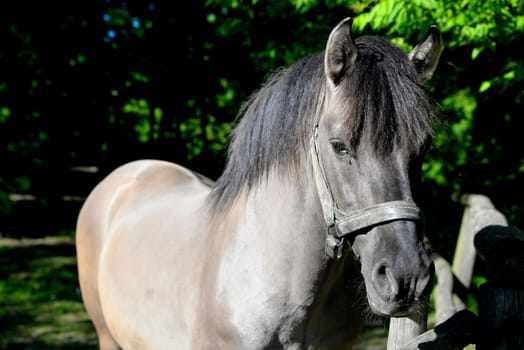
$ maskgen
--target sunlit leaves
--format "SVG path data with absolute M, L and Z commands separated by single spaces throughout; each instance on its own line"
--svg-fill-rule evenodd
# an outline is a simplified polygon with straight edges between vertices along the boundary
M 125 113 L 135 120 L 134 129 L 140 142 L 147 142 L 159 139 L 160 135 L 160 128 L 163 117 L 162 109 L 158 107 L 151 109 L 147 100 L 145 99 L 131 99 L 123 105 L 122 110 Z
M 144 83 L 149 83 L 150 81 L 149 77 L 141 73 L 136 71 L 132 71 L 131 74 L 131 75 L 136 81 Z
M 79 54 L 76 55 L 76 57 L 70 59 L 69 61 L 69 65 L 72 66 L 76 66 L 77 64 L 81 64 L 86 62 L 87 61 L 87 57 L 84 55 L 79 53 Z
M 187 157 L 190 161 L 201 153 L 204 145 L 203 131 L 202 124 L 202 119 L 192 117 L 180 123 L 179 129 L 182 137 L 186 142 L 185 143 L 187 151 Z
M 443 171 L 444 164 L 444 160 L 440 159 L 434 159 L 430 162 L 425 162 L 422 167 L 422 173 L 425 178 L 432 179 L 435 183 L 439 185 L 444 186 L 448 185 L 448 181 Z
M 219 79 L 220 86 L 224 89 L 224 93 L 219 93 L 216 95 L 217 105 L 220 108 L 222 108 L 233 101 L 235 96 L 235 92 L 234 90 L 229 84 L 228 80 L 224 78 L 220 78 L 222 79 Z
M 150 112 L 148 101 L 144 99 L 130 99 L 122 108 L 124 113 L 133 114 L 140 116 L 149 116 Z
M 193 159 L 198 156 L 205 150 L 218 155 L 224 153 L 230 134 L 232 127 L 232 120 L 221 121 L 215 116 L 211 114 L 206 114 L 198 105 L 195 100 L 191 99 L 186 102 L 192 115 L 180 123 L 178 127 L 181 137 L 185 143 L 188 159 Z M 225 78 L 219 80 L 223 89 L 225 90 L 223 94 L 217 94 L 216 101 L 218 108 L 224 108 L 233 100 L 234 92 Z
M 474 47 L 471 54 L 471 60 L 475 60 L 484 49 L 484 47 Z
M 0 123 L 5 123 L 9 118 L 11 114 L 11 113 L 10 109 L 6 106 L 2 106 L 0 109 Z
M 521 164 L 518 169 L 519 174 L 520 173 L 524 173 L 524 158 L 522 159 L 521 160 Z
M 369 27 L 369 31 L 386 33 L 390 37 L 402 42 L 402 37 L 412 37 L 416 35 L 416 31 L 420 31 L 420 27 L 416 26 L 408 26 L 407 23 L 420 23 L 421 19 L 429 19 L 439 11 L 439 2 L 432 0 L 406 1 L 388 0 L 382 0 L 375 4 L 370 1 L 370 6 L 364 8 L 366 12 L 358 13 L 354 22 L 355 29 L 360 32 L 364 31 Z M 427 25 L 436 24 L 427 22 Z
M 496 73 L 502 74 L 494 77 L 489 80 L 482 81 L 479 89 L 479 93 L 484 93 L 494 85 L 497 89 L 496 93 L 499 94 L 505 93 L 507 90 L 518 84 L 522 84 L 524 81 L 524 65 L 522 61 L 509 61 L 501 71 Z M 520 101 L 517 96 L 516 102 Z
M 454 121 L 450 123 L 445 131 L 437 135 L 434 141 L 435 148 L 439 152 L 429 154 L 426 161 L 423 165 L 423 174 L 426 179 L 430 179 L 436 184 L 442 186 L 452 186 L 455 190 L 459 190 L 458 184 L 448 177 L 449 172 L 466 164 L 471 153 L 472 138 L 471 131 L 473 127 L 474 113 L 477 107 L 477 103 L 470 89 L 462 89 L 442 100 L 443 107 L 448 110 L 455 110 L 458 116 Z
M 460 129 L 462 130 L 461 135 L 466 133 L 471 129 L 474 116 L 475 109 L 477 108 L 477 103 L 474 95 L 469 88 L 465 88 L 457 91 L 457 92 L 447 97 L 442 101 L 442 105 L 446 108 L 455 111 L 459 116 L 461 120 L 457 123 L 464 125 Z M 458 134 L 455 136 L 459 136 Z
M 487 91 L 491 86 L 491 81 L 483 81 L 480 86 L 478 91 L 481 93 Z

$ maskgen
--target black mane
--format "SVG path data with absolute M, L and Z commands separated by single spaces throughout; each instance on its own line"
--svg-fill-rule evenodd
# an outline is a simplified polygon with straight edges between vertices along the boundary
M 241 109 L 237 117 L 238 124 L 234 130 L 228 152 L 228 160 L 224 171 L 212 192 L 210 203 L 216 211 L 226 210 L 242 190 L 249 190 L 265 177 L 274 168 L 280 167 L 300 171 L 300 166 L 309 155 L 309 144 L 314 125 L 314 116 L 318 104 L 322 102 L 326 78 L 324 74 L 324 53 L 317 53 L 299 60 L 288 68 L 275 72 L 262 87 L 250 97 Z M 356 62 L 346 73 L 340 83 L 345 92 L 344 103 L 348 115 L 340 117 L 347 119 L 348 131 L 353 148 L 358 147 L 359 143 L 368 136 L 379 156 L 389 154 L 396 143 L 408 142 L 407 147 L 419 149 L 432 133 L 433 112 L 434 106 L 426 91 L 418 84 L 416 70 L 403 51 L 381 37 L 365 36 L 357 39 L 358 54 Z

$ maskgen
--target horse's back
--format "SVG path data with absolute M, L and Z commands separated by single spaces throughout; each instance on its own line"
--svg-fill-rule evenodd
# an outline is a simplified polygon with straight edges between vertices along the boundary
M 151 203 L 165 195 L 184 197 L 189 197 L 208 194 L 213 182 L 204 177 L 176 164 L 163 161 L 151 160 L 140 160 L 125 164 L 115 170 L 99 183 L 87 198 L 80 212 L 77 224 L 77 238 L 82 240 L 83 235 L 89 234 L 90 247 L 99 251 L 105 235 L 109 234 L 116 222 L 128 215 L 128 210 L 138 210 L 149 207 L 144 205 L 146 200 Z
M 96 186 L 83 205 L 77 223 L 77 248 L 80 284 L 85 305 L 97 329 L 102 347 L 107 349 L 118 348 L 114 339 L 121 330 L 114 326 L 120 323 L 107 315 L 120 315 L 127 307 L 140 318 L 140 312 L 149 313 L 147 308 L 139 308 L 157 298 L 165 298 L 165 295 L 153 295 L 159 284 L 174 276 L 159 276 L 160 272 L 154 268 L 163 264 L 179 264 L 179 272 L 187 268 L 184 264 L 184 260 L 172 261 L 174 256 L 184 254 L 199 233 L 192 217 L 198 217 L 212 185 L 211 181 L 182 167 L 172 163 L 152 160 L 143 160 L 129 163 L 117 168 Z M 114 285 L 126 286 L 127 292 L 123 294 L 121 290 L 115 289 Z M 162 249 L 170 245 L 170 252 Z M 135 288 L 134 283 L 146 289 Z M 146 245 L 151 249 L 140 249 Z M 185 265 L 191 264 L 186 258 Z

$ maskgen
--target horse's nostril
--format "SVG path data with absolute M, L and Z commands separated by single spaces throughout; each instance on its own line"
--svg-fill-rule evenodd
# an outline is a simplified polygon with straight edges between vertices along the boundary
M 391 268 L 385 263 L 381 262 L 376 265 L 372 275 L 372 280 L 375 286 L 376 290 L 381 296 L 383 298 L 389 300 L 395 299 L 399 292 L 399 284 L 395 277 Z

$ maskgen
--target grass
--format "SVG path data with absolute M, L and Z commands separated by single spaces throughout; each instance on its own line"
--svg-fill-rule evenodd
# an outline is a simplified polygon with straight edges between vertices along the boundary
M 74 239 L 70 236 L 62 236 L 37 239 L 14 239 L 0 238 L 0 349 L 97 349 L 96 334 L 81 301 L 81 297 L 77 279 Z

